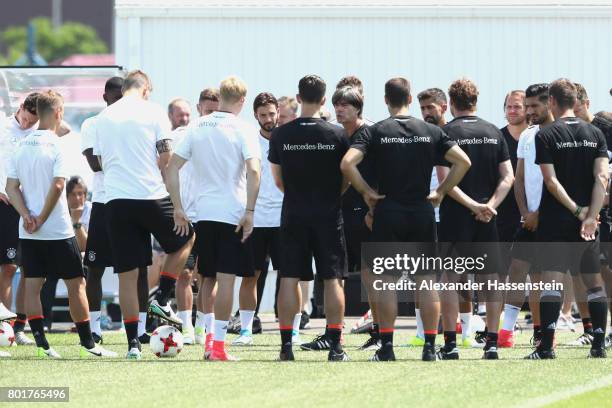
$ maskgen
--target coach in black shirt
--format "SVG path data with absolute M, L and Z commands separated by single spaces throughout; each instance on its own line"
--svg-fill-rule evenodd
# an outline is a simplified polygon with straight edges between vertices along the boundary
M 446 135 L 440 128 L 408 115 L 408 107 L 412 100 L 409 82 L 403 78 L 393 78 L 385 83 L 385 100 L 391 117 L 375 124 L 358 135 L 342 162 L 342 171 L 349 178 L 353 187 L 363 195 L 365 201 L 374 212 L 373 228 L 371 240 L 375 242 L 408 242 L 425 243 L 423 250 L 428 255 L 435 255 L 436 226 L 433 205 L 438 205 L 446 193 L 459 182 L 470 166 L 469 159 Z M 393 332 L 397 309 L 397 294 L 393 291 L 386 291 L 377 298 L 382 346 L 373 357 L 373 361 L 387 361 L 395 359 L 393 348 Z M 436 329 L 439 316 L 439 301 L 436 291 L 420 291 L 419 296 L 425 331 L 425 342 L 422 359 L 426 361 L 436 360 L 434 348 Z M 448 177 L 433 192 L 429 191 L 433 167 L 444 158 L 453 165 Z M 365 157 L 372 162 L 378 179 L 378 193 L 364 180 L 357 166 Z M 432 280 L 434 271 L 416 270 L 417 289 L 424 279 Z M 397 277 L 382 274 L 381 279 L 392 283 Z
M 536 138 L 536 163 L 540 165 L 546 189 L 543 189 L 539 213 L 539 223 L 537 238 L 542 248 L 540 262 L 543 280 L 560 282 L 567 271 L 579 271 L 587 290 L 587 300 L 593 326 L 593 339 L 589 357 L 605 358 L 604 340 L 607 315 L 607 300 L 603 281 L 599 272 L 599 249 L 596 241 L 597 217 L 602 207 L 608 182 L 608 163 L 607 148 L 604 136 L 598 128 L 575 117 L 574 108 L 577 96 L 576 85 L 567 79 L 559 79 L 551 83 L 549 90 L 549 104 L 555 119 L 554 123 L 541 130 Z M 535 351 L 525 358 L 532 359 L 554 359 L 553 342 L 555 328 L 561 305 L 561 292 L 557 290 L 542 290 L 540 301 L 542 339 Z

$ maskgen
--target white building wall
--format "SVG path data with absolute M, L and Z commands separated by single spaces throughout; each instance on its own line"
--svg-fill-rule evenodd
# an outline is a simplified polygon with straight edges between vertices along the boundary
M 608 92 L 612 83 L 612 14 L 608 7 L 594 6 L 560 10 L 552 6 L 542 7 L 452 9 L 454 8 L 399 8 L 396 14 L 393 9 L 327 13 L 313 8 L 302 13 L 293 9 L 258 10 L 190 9 L 117 9 L 116 40 L 117 63 L 128 68 L 140 68 L 151 75 L 154 85 L 153 99 L 165 104 L 174 96 L 184 96 L 195 103 L 200 90 L 208 86 L 216 86 L 226 75 L 235 74 L 243 78 L 249 86 L 247 117 L 251 117 L 250 102 L 259 91 L 270 91 L 278 96 L 295 94 L 299 78 L 308 73 L 316 73 L 328 81 L 328 100 L 338 80 L 347 73 L 356 75 L 364 81 L 366 98 L 365 116 L 374 120 L 383 119 L 387 114 L 383 99 L 384 81 L 393 76 L 405 76 L 411 80 L 414 95 L 425 88 L 436 86 L 446 91 L 452 80 L 465 75 L 476 81 L 480 89 L 479 114 L 500 126 L 504 124 L 502 105 L 505 93 L 512 89 L 525 89 L 529 84 L 549 81 L 564 76 L 583 83 L 588 90 L 594 110 L 610 109 L 612 101 Z M 411 113 L 419 116 L 416 104 Z

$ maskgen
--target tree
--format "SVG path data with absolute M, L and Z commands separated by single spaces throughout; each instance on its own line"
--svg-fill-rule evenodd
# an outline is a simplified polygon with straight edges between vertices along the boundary
M 75 54 L 99 54 L 108 52 L 107 46 L 98 36 L 97 32 L 90 26 L 74 22 L 67 22 L 54 31 L 50 19 L 45 17 L 37 17 L 32 20 L 35 30 L 36 51 L 48 62 Z M 5 59 L 9 64 L 13 64 L 27 52 L 27 26 L 10 26 L 0 36 L 8 51 Z M 0 57 L 0 61 L 4 58 Z

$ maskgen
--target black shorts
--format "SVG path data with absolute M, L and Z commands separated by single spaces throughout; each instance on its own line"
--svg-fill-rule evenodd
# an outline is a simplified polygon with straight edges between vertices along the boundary
M 586 242 L 580 236 L 581 222 L 576 218 L 560 220 L 549 219 L 547 220 L 540 218 L 537 234 L 537 244 L 538 262 L 543 272 L 548 271 L 564 273 L 568 271 L 575 276 L 580 273 L 587 274 L 599 273 L 600 269 L 600 249 L 598 240 Z
M 193 234 L 193 228 L 189 226 L 189 233 L 186 237 L 178 235 L 173 231 L 174 225 L 173 215 L 174 209 L 169 197 L 157 200 L 141 200 L 119 199 L 110 201 L 106 205 L 106 217 L 108 232 L 110 236 L 114 270 L 119 273 L 151 265 L 152 259 L 151 234 L 157 239 L 166 253 L 176 252 L 189 242 Z
M 236 225 L 213 221 L 198 221 L 195 227 L 196 235 L 196 241 L 195 245 L 198 258 L 198 273 L 205 277 L 216 277 L 216 273 L 222 273 L 231 274 L 242 277 L 251 277 L 255 276 L 255 269 L 252 242 L 250 237 L 245 243 L 241 243 L 242 231 L 235 233 Z
M 599 236 L 601 256 L 600 257 L 601 264 L 606 265 L 610 265 L 610 261 L 612 256 L 612 226 L 608 217 L 609 209 L 608 207 L 603 207 L 600 213 L 600 217 Z
M 267 271 L 271 260 L 273 269 L 277 271 L 280 270 L 280 227 L 255 227 L 250 239 L 252 245 L 254 257 L 254 264 L 255 270 L 262 271 Z
M 13 206 L 0 201 L 0 265 L 9 264 L 19 264 L 19 224 L 20 216 Z
M 348 271 L 352 272 L 361 270 L 361 264 L 362 258 L 361 254 L 362 248 L 362 243 L 368 242 L 371 237 L 371 232 L 365 224 L 365 217 L 367 213 L 367 208 L 366 210 L 352 211 L 343 211 L 344 225 L 344 231 L 346 243 L 347 263 Z
M 284 222 L 280 228 L 281 269 L 279 273 L 281 278 L 295 278 L 305 281 L 313 280 L 312 257 L 314 257 L 317 277 L 319 280 L 342 279 L 347 278 L 346 251 L 343 224 L 335 221 L 329 223 L 311 224 Z
M 519 227 L 515 233 L 514 237 L 514 241 L 511 248 L 511 257 L 531 264 L 532 268 L 537 267 L 537 260 L 538 256 L 537 249 L 537 233 L 521 227 Z
M 22 239 L 20 240 L 23 262 L 22 267 L 25 278 L 40 278 L 71 279 L 85 276 L 80 252 L 76 238 L 70 238 L 58 240 L 44 240 Z
M 84 265 L 88 266 L 105 268 L 113 265 L 110 243 L 110 238 L 108 232 L 106 218 L 105 204 L 94 202 L 92 206 L 87 240 L 85 254 Z

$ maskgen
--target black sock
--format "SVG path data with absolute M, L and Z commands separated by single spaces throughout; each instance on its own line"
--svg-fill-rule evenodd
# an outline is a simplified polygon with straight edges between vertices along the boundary
M 15 333 L 24 331 L 25 325 L 27 320 L 27 316 L 25 314 L 21 313 L 17 313 L 17 317 L 13 326 L 13 329 Z
M 393 348 L 393 338 L 394 332 L 393 328 L 389 329 L 380 328 L 379 330 L 381 342 L 383 348 Z
M 370 336 L 376 340 L 380 340 L 379 326 L 377 323 L 373 323 L 372 329 L 370 331 Z
M 338 353 L 342 352 L 342 347 L 340 343 L 341 333 L 341 329 L 339 328 L 332 328 L 328 326 L 326 328 L 326 333 L 325 331 L 326 336 L 330 341 L 331 345 L 331 349 Z
M 159 288 L 156 297 L 156 299 L 161 306 L 165 306 L 168 302 L 172 291 L 175 287 L 176 283 L 176 279 L 163 274 L 160 278 Z
M 281 349 L 282 351 L 291 350 L 292 348 L 292 337 L 293 331 L 292 327 L 288 327 L 290 328 L 282 328 L 280 329 L 281 337 Z
M 445 331 L 444 334 L 444 338 L 445 348 L 447 351 L 451 350 L 457 346 L 456 341 L 456 331 Z
M 540 336 L 540 325 L 533 325 L 533 334 L 534 340 L 539 340 Z
M 425 342 L 424 346 L 427 347 L 434 347 L 435 345 L 436 335 L 437 331 L 434 331 L 430 332 L 426 331 L 424 334 L 425 338 Z
M 75 323 L 78 333 L 80 340 L 81 345 L 88 349 L 95 347 L 95 345 L 90 328 L 90 324 L 89 320 L 85 320 L 87 321 L 79 322 Z
M 593 337 L 592 348 L 596 349 L 604 347 L 605 337 L 605 329 L 607 318 L 607 302 L 605 297 L 598 297 L 588 301 L 588 306 L 592 321 L 592 333 Z
M 552 350 L 557 320 L 558 320 L 561 308 L 561 295 L 557 296 L 541 296 L 540 300 L 541 320 L 541 337 L 540 348 L 544 350 Z
M 583 329 L 585 334 L 588 334 L 592 335 L 593 333 L 593 328 L 592 321 L 590 317 L 586 318 L 582 318 Z
M 31 330 L 32 328 L 32 333 L 36 343 L 37 347 L 41 347 L 46 350 L 50 349 L 44 331 L 43 316 L 36 316 L 36 317 L 28 319 Z
M 486 351 L 492 347 L 497 347 L 498 333 L 496 332 L 487 332 L 486 337 L 486 342 L 484 350 Z
M 127 322 L 124 321 L 125 331 L 126 329 L 126 334 L 128 342 L 128 350 L 132 348 L 137 347 L 140 351 L 141 347 L 138 337 L 138 320 L 132 321 L 135 319 L 131 319 Z

